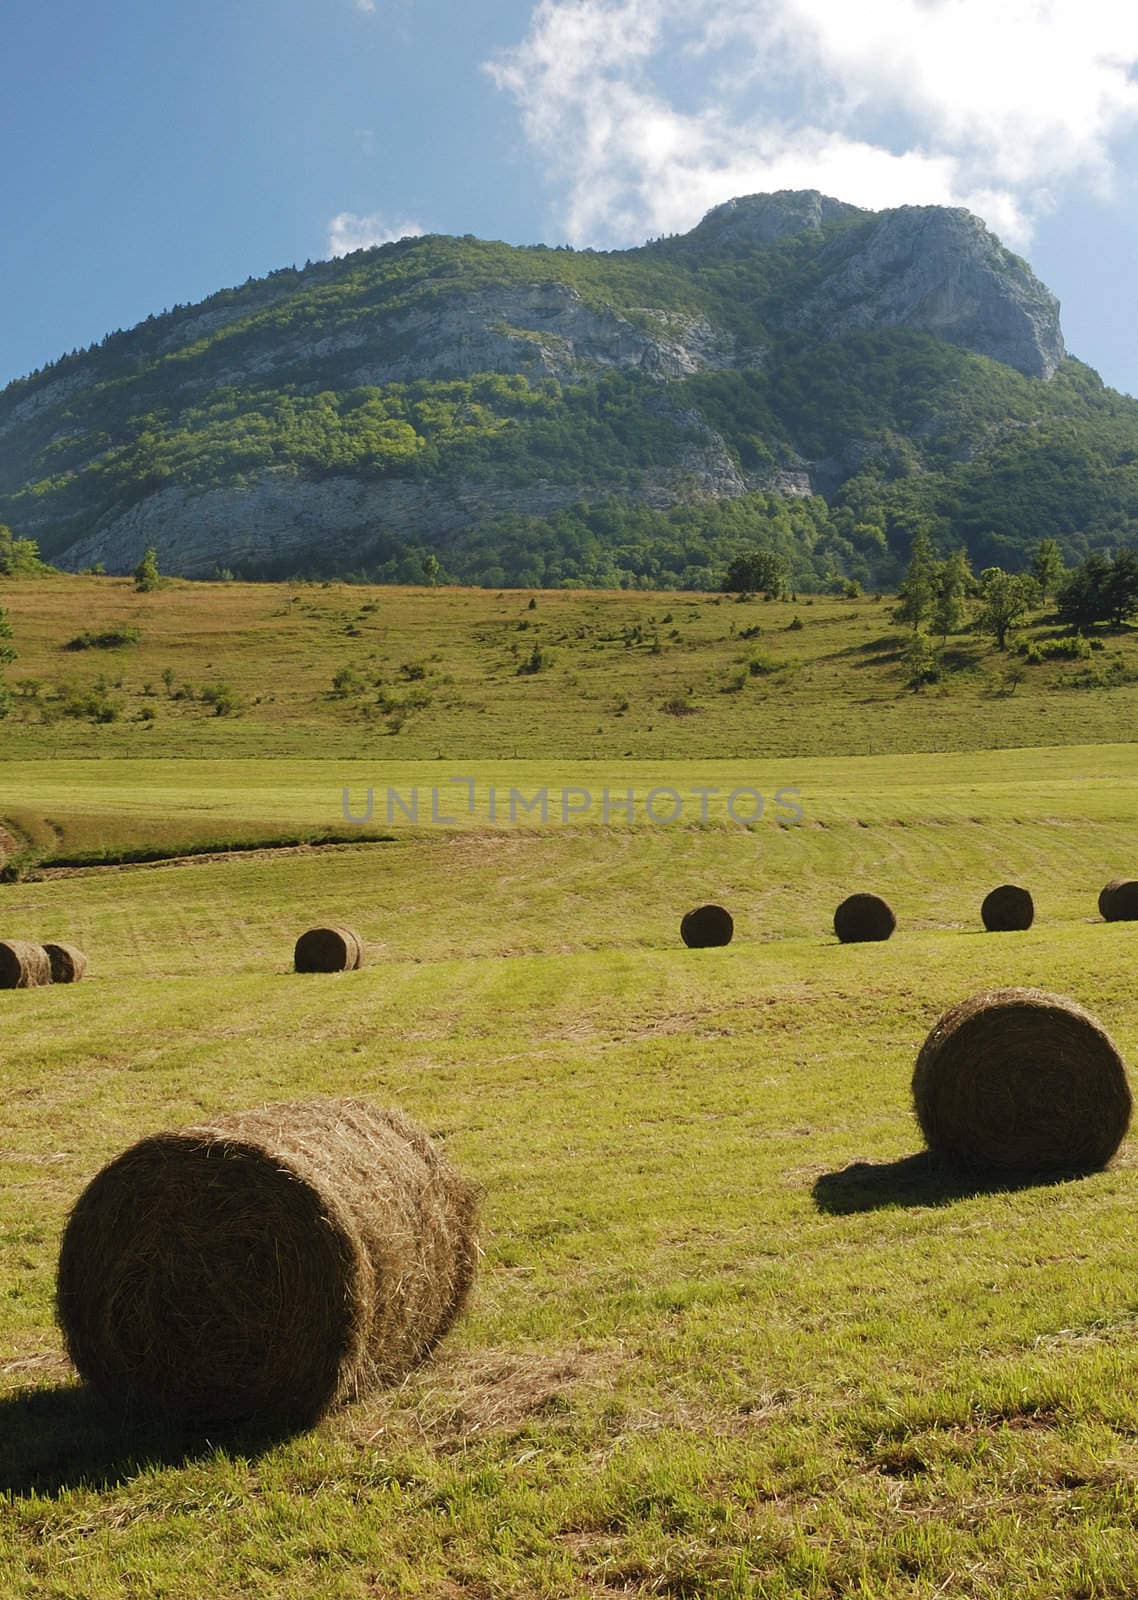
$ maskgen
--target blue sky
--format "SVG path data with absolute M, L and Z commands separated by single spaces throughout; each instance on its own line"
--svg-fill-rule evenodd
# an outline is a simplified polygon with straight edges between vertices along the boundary
M 1138 9 L 1103 0 L 699 0 L 173 0 L 6 0 L 0 19 L 0 103 L 4 104 L 0 273 L 0 383 L 146 315 L 284 265 L 417 229 L 612 247 L 692 226 L 708 207 L 736 193 L 810 186 L 863 205 L 967 203 L 1028 259 L 1061 299 L 1068 346 L 1116 386 L 1138 394 L 1138 181 Z

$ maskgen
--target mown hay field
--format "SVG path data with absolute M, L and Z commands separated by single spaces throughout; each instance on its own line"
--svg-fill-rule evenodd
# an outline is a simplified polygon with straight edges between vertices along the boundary
M 268 1595 L 343 1600 L 404 1594 L 457 1600 L 539 1596 L 1131 1596 L 1138 1587 L 1138 1369 L 1134 1239 L 1138 1160 L 1130 1137 L 1109 1170 L 1077 1181 L 996 1188 L 948 1178 L 925 1163 L 908 1090 L 916 1052 L 942 1010 L 979 989 L 1026 984 L 1072 996 L 1103 1020 L 1128 1062 L 1138 1061 L 1137 925 L 1099 921 L 1096 896 L 1108 878 L 1134 873 L 1133 749 L 1119 744 L 1017 752 L 725 762 L 378 762 L 11 761 L 0 766 L 0 817 L 38 823 L 95 850 L 158 837 L 166 850 L 240 828 L 250 837 L 335 826 L 343 785 L 428 789 L 438 773 L 475 777 L 475 809 L 451 826 L 376 817 L 386 841 L 58 872 L 0 886 L 4 936 L 71 940 L 91 958 L 84 983 L 0 995 L 0 1489 L 0 1592 L 16 1597 Z M 405 1108 L 483 1190 L 483 1258 L 468 1315 L 409 1380 L 292 1437 L 111 1426 L 68 1371 L 51 1313 L 54 1262 L 66 1210 L 98 1167 L 143 1134 L 310 1095 L 347 1095 Z M 587 813 L 563 823 L 489 818 L 489 785 L 605 787 L 642 798 L 653 784 L 718 787 L 707 814 L 669 827 Z M 304 977 L 290 972 L 294 937 L 315 922 L 348 923 L 369 944 L 360 972 Z M 855 889 L 884 894 L 900 924 L 888 944 L 839 947 L 832 909 Z M 722 795 L 747 785 L 799 787 L 802 821 L 730 822 Z M 980 900 L 1003 881 L 1032 889 L 1037 921 L 1023 934 L 983 933 Z M 731 909 L 736 935 L 728 948 L 685 950 L 679 918 L 707 900 Z
M 1138 758 L 1128 742 L 992 752 L 938 752 L 884 758 L 771 756 L 759 748 L 745 760 L 570 759 L 425 761 L 363 755 L 340 759 L 72 759 L 0 760 L 0 827 L 8 833 L 8 850 L 47 865 L 176 855 L 182 852 L 333 838 L 341 844 L 364 839 L 456 841 L 462 835 L 585 834 L 585 855 L 599 836 L 637 831 L 648 850 L 668 838 L 667 854 L 681 872 L 686 846 L 703 828 L 750 822 L 754 850 L 796 879 L 809 861 L 826 858 L 827 842 L 811 835 L 859 828 L 870 836 L 851 847 L 869 863 L 888 860 L 897 828 L 937 828 L 948 858 L 1004 838 L 1005 828 L 1044 827 L 1037 868 L 1061 866 L 1053 858 L 1103 845 L 1104 883 L 1129 871 L 1112 852 L 1128 833 Z M 996 851 L 984 855 L 997 873 L 982 893 L 1008 880 Z M 665 824 L 674 811 L 679 831 L 651 823 L 647 803 L 654 794 L 652 815 Z

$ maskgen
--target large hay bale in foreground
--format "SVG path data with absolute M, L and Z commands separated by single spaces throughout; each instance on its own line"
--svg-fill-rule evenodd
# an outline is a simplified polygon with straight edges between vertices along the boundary
M 1110 1037 L 1096 1020 L 1073 1001 L 1036 989 L 1016 988 L 978 994 L 947 1011 L 934 1026 L 917 1057 L 912 1084 L 916 1113 L 930 1150 L 963 1165 L 1012 1172 L 1075 1171 L 1101 1168 L 1112 1158 L 1126 1132 L 1131 1114 L 1131 1096 L 1123 1063 Z
M 988 931 L 1023 931 L 1033 926 L 1034 906 L 1030 892 L 1016 885 L 1004 884 L 990 891 L 982 902 L 981 915 L 984 928 Z
M 294 965 L 297 973 L 323 973 L 356 970 L 363 964 L 363 942 L 354 930 L 341 926 L 311 928 L 301 935 L 295 944 Z
M 85 954 L 73 946 L 65 943 L 46 943 L 43 947 L 49 961 L 52 982 L 57 983 L 72 983 L 82 980 L 86 973 L 88 963 Z
M 427 1136 L 402 1114 L 347 1099 L 273 1105 L 202 1126 L 146 1137 L 103 1168 L 80 1197 L 65 1228 L 58 1267 L 57 1310 L 69 1354 L 80 1373 L 117 1407 L 169 1412 L 197 1422 L 249 1420 L 294 1426 L 310 1424 L 330 1406 L 399 1379 L 443 1337 L 464 1303 L 476 1262 L 474 1190 L 446 1163 Z
M 715 904 L 706 904 L 688 911 L 681 920 L 680 933 L 684 944 L 690 948 L 704 948 L 728 945 L 733 937 L 734 926 L 731 914 L 722 906 Z
M 0 941 L 0 989 L 27 988 L 50 984 L 52 980 L 51 968 L 48 956 L 42 946 L 26 941 Z
M 896 917 L 889 905 L 878 896 L 866 893 L 857 893 L 844 899 L 834 912 L 834 928 L 836 936 L 841 943 L 882 941 L 889 939 L 896 927 Z
M 1098 904 L 1100 915 L 1107 921 L 1129 921 L 1138 920 L 1138 880 L 1116 878 L 1107 883 L 1099 894 Z

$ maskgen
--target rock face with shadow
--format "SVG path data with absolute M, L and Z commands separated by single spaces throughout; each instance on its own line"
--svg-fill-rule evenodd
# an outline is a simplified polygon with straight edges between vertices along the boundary
M 818 288 L 783 317 L 783 328 L 830 338 L 855 329 L 902 327 L 923 331 L 1012 367 L 1027 376 L 1051 378 L 1066 354 L 1059 318 L 1059 302 L 1023 261 L 1008 251 L 977 217 L 964 209 L 908 206 L 876 215 L 853 249 L 842 235 L 824 248 L 819 263 L 823 276 Z

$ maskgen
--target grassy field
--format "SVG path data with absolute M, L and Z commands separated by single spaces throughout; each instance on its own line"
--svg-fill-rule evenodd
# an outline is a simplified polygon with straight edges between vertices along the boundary
M 446 765 L 399 736 L 271 761 L 257 759 L 255 726 L 243 715 L 200 722 L 219 739 L 171 760 L 132 751 L 122 725 L 17 722 L 0 769 L 0 814 L 14 841 L 60 855 L 349 832 L 340 803 L 374 788 L 376 839 L 137 865 L 52 868 L 0 886 L 3 936 L 74 939 L 93 962 L 84 985 L 0 995 L 0 1595 L 54 1600 L 265 1595 L 320 1600 L 663 1596 L 1128 1600 L 1138 1589 L 1138 1299 L 1133 1282 L 1138 1145 L 1129 1139 L 1109 1171 L 1076 1181 L 988 1190 L 952 1179 L 922 1158 L 907 1087 L 917 1049 L 940 1011 L 993 984 L 1038 984 L 1074 996 L 1102 1017 L 1130 1061 L 1138 1051 L 1137 927 L 1100 923 L 1095 896 L 1107 877 L 1134 871 L 1135 748 L 1093 718 L 1129 692 L 1061 689 L 1047 665 L 1009 699 L 946 698 L 955 715 L 1020 717 L 1018 750 L 860 755 L 836 739 L 844 705 L 802 700 L 799 718 L 832 716 L 827 753 L 728 744 L 664 755 L 636 740 L 589 763 L 566 721 L 507 750 L 457 741 Z M 290 1439 L 181 1433 L 115 1422 L 72 1380 L 51 1318 L 55 1255 L 65 1211 L 100 1163 L 141 1133 L 275 1098 L 342 1092 L 405 1107 L 483 1188 L 483 1261 L 471 1310 L 432 1360 L 401 1385 Z M 351 921 L 369 943 L 362 973 L 303 979 L 288 971 L 294 934 L 314 919 Z M 834 904 L 853 888 L 886 894 L 901 924 L 886 946 L 838 947 L 829 928 Z M 1024 935 L 983 935 L 978 902 L 1001 880 L 1033 889 L 1038 922 Z M 676 933 L 683 910 L 712 898 L 736 914 L 736 942 L 722 951 L 684 951 Z M 878 718 L 902 752 L 930 739 L 929 697 L 896 693 Z M 569 818 L 509 817 L 508 790 L 590 793 Z M 1084 742 L 1040 749 L 1039 706 L 1087 708 Z M 648 791 L 672 786 L 685 803 L 673 827 L 645 821 Z M 761 822 L 732 822 L 726 797 L 748 787 L 769 799 Z M 418 821 L 384 807 L 387 789 L 421 792 Z M 423 594 L 405 606 L 488 606 L 493 598 Z M 605 786 L 634 810 L 602 819 Z M 768 802 L 793 787 L 802 818 Z M 432 785 L 453 822 L 429 821 Z M 604 603 L 650 609 L 653 597 L 613 596 Z M 244 591 L 270 611 L 286 591 Z M 221 655 L 186 635 L 188 658 Z
M 466 590 L 178 583 L 151 595 L 135 594 L 128 579 L 62 578 L 11 583 L 3 592 L 20 658 L 6 676 L 17 689 L 14 714 L 0 728 L 4 756 L 178 756 L 282 757 L 655 759 L 896 753 L 1105 742 L 1128 738 L 1138 711 L 1138 629 L 1104 635 L 1086 660 L 1047 659 L 1031 665 L 970 633 L 950 638 L 944 678 L 917 694 L 906 688 L 900 657 L 909 636 L 890 622 L 890 600 L 805 598 L 787 604 L 709 596 L 563 591 L 534 596 Z M 137 629 L 137 642 L 113 647 L 65 648 L 83 635 L 112 635 Z M 1048 646 L 1062 635 L 1041 615 L 1023 637 Z
M 83 865 L 130 855 L 173 855 L 214 842 L 377 838 L 383 840 L 584 831 L 580 849 L 586 861 L 600 837 L 637 833 L 656 848 L 659 874 L 677 857 L 675 839 L 688 840 L 702 828 L 746 827 L 754 855 L 797 882 L 811 854 L 811 830 L 859 830 L 849 861 L 889 863 L 897 828 L 931 828 L 942 858 L 955 864 L 979 847 L 989 874 L 1009 860 L 1009 828 L 1014 860 L 1024 825 L 1045 830 L 1031 869 L 1048 877 L 1058 839 L 1064 851 L 1097 851 L 1098 872 L 1126 859 L 1133 808 L 1129 793 L 1138 769 L 1133 745 L 1117 744 L 985 754 L 933 753 L 905 763 L 891 757 L 689 762 L 598 761 L 422 762 L 204 760 L 115 762 L 72 759 L 0 762 L 0 821 L 13 851 L 23 850 L 50 871 L 54 861 Z

